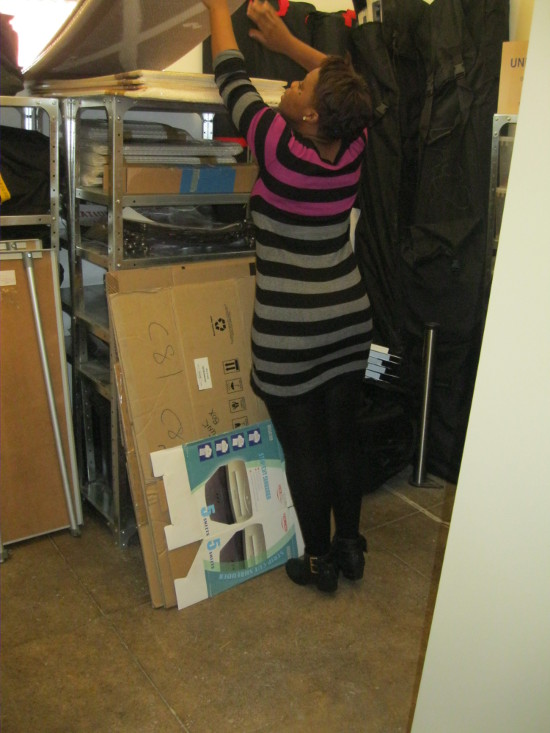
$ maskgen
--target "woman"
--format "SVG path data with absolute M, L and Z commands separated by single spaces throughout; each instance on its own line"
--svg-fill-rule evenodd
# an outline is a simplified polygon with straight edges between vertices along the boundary
M 226 0 L 203 0 L 210 13 L 214 70 L 221 97 L 259 164 L 259 176 L 251 195 L 251 211 L 256 230 L 256 292 L 252 332 L 252 387 L 265 402 L 284 452 L 287 478 L 305 543 L 305 556 L 288 560 L 285 571 L 299 585 L 313 584 L 324 593 L 336 591 L 339 572 L 353 581 L 363 576 L 366 541 L 359 533 L 362 492 L 359 473 L 355 415 L 367 363 L 372 327 L 370 305 L 349 240 L 349 216 L 356 196 L 367 133 L 365 128 L 370 112 L 370 97 L 365 83 L 343 59 L 322 54 L 293 36 L 267 1 L 251 0 L 247 13 L 258 27 L 249 34 L 270 49 L 285 54 L 309 71 L 302 81 L 293 83 L 284 92 L 277 111 L 266 106 L 247 76 L 242 54 L 238 51 Z M 331 543 L 331 510 L 334 515 L 336 533 Z

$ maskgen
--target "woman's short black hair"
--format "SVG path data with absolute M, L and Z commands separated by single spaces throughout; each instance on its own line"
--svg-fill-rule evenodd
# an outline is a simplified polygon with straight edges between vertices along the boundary
M 337 56 L 329 56 L 321 63 L 319 76 L 314 93 L 314 99 L 315 107 L 319 117 L 318 126 L 319 134 L 326 139 L 355 139 L 368 124 L 372 114 L 372 104 L 370 91 L 366 80 L 355 71 L 349 59 Z

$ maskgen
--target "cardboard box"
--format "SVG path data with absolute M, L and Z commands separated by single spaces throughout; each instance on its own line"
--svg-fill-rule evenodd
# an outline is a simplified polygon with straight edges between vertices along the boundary
M 107 295 L 152 291 L 156 289 L 223 280 L 251 277 L 255 277 L 255 261 L 253 257 L 238 257 L 225 260 L 209 260 L 165 266 L 157 266 L 146 268 L 129 269 L 106 273 L 105 284 Z
M 149 454 L 155 451 L 261 421 L 267 418 L 267 411 L 262 401 L 252 391 L 249 378 L 251 366 L 250 332 L 254 297 L 254 278 L 247 261 L 240 262 L 238 267 L 220 260 L 216 267 L 198 268 L 200 275 L 212 278 L 197 284 L 191 275 L 187 283 L 144 290 L 113 292 L 114 280 L 120 285 L 125 279 L 123 271 L 109 277 L 109 308 L 129 409 L 136 449 L 145 481 L 153 479 Z M 175 265 L 164 274 L 165 283 L 192 271 L 193 265 L 182 269 Z M 162 278 L 155 272 L 150 277 L 158 283 Z M 142 270 L 141 280 L 148 276 Z
M 179 609 L 214 595 L 285 563 L 291 557 L 298 557 L 303 551 L 303 542 L 287 485 L 282 451 L 270 420 L 247 428 L 229 432 L 216 437 L 153 453 L 151 459 L 155 476 L 162 476 L 169 508 L 171 524 L 165 527 L 168 549 L 173 550 L 192 542 L 201 542 L 187 574 L 173 581 Z
M 190 193 L 197 194 L 250 193 L 258 175 L 258 166 L 253 163 L 243 163 L 241 164 L 217 164 L 166 166 L 162 167 L 131 165 L 124 166 L 122 173 L 122 192 L 129 194 L 177 194 Z M 109 166 L 104 166 L 103 187 L 105 193 L 110 193 L 111 171 Z
M 517 115 L 519 111 L 521 93 L 527 57 L 528 41 L 513 41 L 503 43 L 502 51 L 497 114 L 506 114 Z
M 119 407 L 130 485 L 153 605 L 169 607 L 177 604 L 173 578 L 183 577 L 189 572 L 201 542 L 169 550 L 166 542 L 165 527 L 171 523 L 163 480 L 153 476 L 150 455 L 153 451 L 217 433 L 248 420 L 252 423 L 267 419 L 267 412 L 262 402 L 251 393 L 248 377 L 250 365 L 250 332 L 253 304 L 254 262 L 251 257 L 146 268 L 108 273 L 105 281 L 116 348 Z M 225 312 L 227 331 L 212 331 L 212 323 L 217 319 L 208 320 L 210 335 L 206 342 L 198 339 L 202 358 L 214 359 L 208 346 L 236 348 L 241 372 L 242 384 L 248 412 L 226 412 L 217 405 L 215 397 L 207 389 L 201 394 L 192 388 L 197 376 L 191 371 L 192 382 L 188 382 L 189 342 L 194 338 L 184 325 L 193 320 L 194 309 L 202 302 L 203 315 L 193 326 L 204 323 L 210 308 L 222 302 L 227 306 L 231 318 Z M 206 392 L 209 396 L 211 419 L 196 435 L 198 407 L 194 402 L 196 394 L 200 404 Z M 173 323 L 173 344 L 158 343 L 157 334 L 166 334 L 164 323 Z M 179 373 L 162 372 L 163 360 L 173 365 L 175 359 L 184 369 Z M 215 291 L 216 301 L 204 306 L 205 289 Z M 222 389 L 216 392 L 225 407 L 228 397 L 227 392 Z M 187 311 L 181 320 L 174 311 L 180 307 Z M 204 294 L 195 300 L 196 289 L 196 285 Z M 148 304 L 154 301 L 158 305 L 148 311 Z M 216 419 L 223 411 L 224 420 Z M 229 333 L 229 319 L 233 338 Z

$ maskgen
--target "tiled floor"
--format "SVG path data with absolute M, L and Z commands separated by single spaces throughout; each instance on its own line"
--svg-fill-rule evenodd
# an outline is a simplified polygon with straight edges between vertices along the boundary
M 357 584 L 342 580 L 334 598 L 292 584 L 281 567 L 211 599 L 182 610 L 152 609 L 138 539 L 122 552 L 100 518 L 88 511 L 80 539 L 63 532 L 10 546 L 10 558 L 1 565 L 1 733 L 230 733 L 398 733 L 409 729 L 454 497 L 454 486 L 419 488 L 408 485 L 409 470 L 364 498 L 362 525 L 369 541 L 365 579 Z

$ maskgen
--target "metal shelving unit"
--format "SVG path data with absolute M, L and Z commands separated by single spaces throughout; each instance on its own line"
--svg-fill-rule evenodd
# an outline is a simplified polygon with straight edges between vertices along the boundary
M 105 289 L 102 284 L 88 284 L 84 267 L 91 264 L 105 272 L 123 269 L 218 258 L 250 256 L 251 249 L 207 252 L 190 251 L 167 257 L 129 256 L 124 249 L 124 228 L 123 211 L 125 207 L 198 205 L 203 204 L 248 204 L 249 194 L 177 194 L 139 195 L 123 193 L 123 157 L 124 125 L 129 113 L 197 113 L 222 111 L 222 107 L 148 99 L 135 99 L 116 95 L 64 98 L 61 102 L 61 113 L 67 162 L 68 194 L 67 221 L 71 291 L 70 301 L 73 404 L 74 424 L 82 495 L 104 515 L 120 547 L 124 547 L 136 529 L 120 437 L 116 384 L 114 379 L 115 351 L 113 333 L 110 327 Z M 79 151 L 81 119 L 86 115 L 107 121 L 108 153 L 111 162 L 108 194 L 100 187 L 81 186 Z M 107 243 L 84 239 L 81 224 L 81 208 L 83 204 L 94 204 L 105 207 L 107 219 Z

